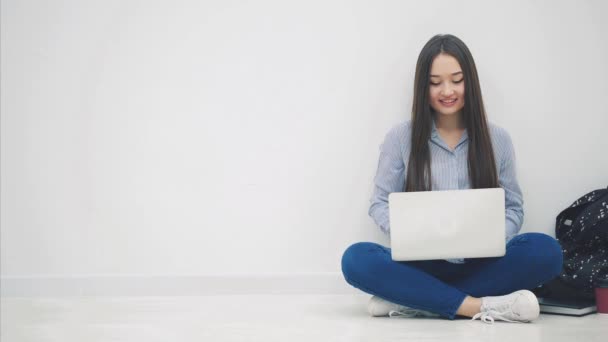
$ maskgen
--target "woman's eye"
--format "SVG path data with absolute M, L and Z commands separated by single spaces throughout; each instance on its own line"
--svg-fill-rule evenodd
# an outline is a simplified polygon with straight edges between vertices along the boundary
M 457 81 L 453 81 L 453 83 L 457 84 L 462 82 L 465 79 L 461 79 Z M 440 85 L 442 83 L 436 83 L 430 82 L 431 85 L 436 86 Z

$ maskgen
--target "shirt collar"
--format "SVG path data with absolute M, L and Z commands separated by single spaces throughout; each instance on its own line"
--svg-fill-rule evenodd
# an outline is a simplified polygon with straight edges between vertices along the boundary
M 431 121 L 432 122 L 431 139 L 438 143 L 440 143 L 446 147 L 447 149 L 447 147 L 441 138 L 438 132 L 434 118 L 432 118 Z M 468 140 L 468 136 L 466 128 L 465 129 L 461 137 L 461 138 L 455 148 L 455 149 Z
M 431 118 L 432 126 L 431 137 L 434 138 L 438 138 L 438 132 L 436 126 L 435 119 L 433 118 Z

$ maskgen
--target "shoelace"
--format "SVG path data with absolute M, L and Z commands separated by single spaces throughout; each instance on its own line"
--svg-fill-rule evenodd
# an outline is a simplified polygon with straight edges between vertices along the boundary
M 522 322 L 518 321 L 511 320 L 505 317 L 505 312 L 501 312 L 494 310 L 489 310 L 487 311 L 483 311 L 473 316 L 471 320 L 475 320 L 479 318 L 484 322 L 489 324 L 493 324 L 496 318 L 497 319 L 503 320 L 505 321 L 515 323 L 520 323 Z

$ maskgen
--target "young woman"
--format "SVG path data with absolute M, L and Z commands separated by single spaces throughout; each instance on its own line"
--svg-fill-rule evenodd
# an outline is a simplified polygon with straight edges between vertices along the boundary
M 509 135 L 504 129 L 487 122 L 476 66 L 468 47 L 454 35 L 437 35 L 430 39 L 420 53 L 416 68 L 412 114 L 411 120 L 400 123 L 389 131 L 382 145 L 369 214 L 384 233 L 390 235 L 388 208 L 388 194 L 394 192 L 503 187 L 505 192 L 506 242 L 506 255 L 502 257 L 398 262 L 391 260 L 390 248 L 371 242 L 358 242 L 347 248 L 342 257 L 342 271 L 347 282 L 353 286 L 373 295 L 368 305 L 368 312 L 373 316 L 389 315 L 443 317 L 454 320 L 457 316 L 464 316 L 490 323 L 496 319 L 512 322 L 530 322 L 539 316 L 539 306 L 535 295 L 529 290 L 557 276 L 561 272 L 563 258 L 561 248 L 557 241 L 546 234 L 528 233 L 517 235 L 523 221 L 522 194 L 516 178 L 514 149 Z

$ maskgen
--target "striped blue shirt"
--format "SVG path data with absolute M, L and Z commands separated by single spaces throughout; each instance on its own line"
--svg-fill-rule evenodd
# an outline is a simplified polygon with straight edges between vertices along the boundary
M 378 226 L 386 235 L 390 236 L 388 196 L 391 192 L 402 192 L 405 180 L 411 147 L 411 122 L 407 120 L 394 126 L 386 135 L 384 141 L 380 146 L 380 155 L 376 174 L 374 178 L 374 188 L 370 203 L 369 214 Z M 499 185 L 505 190 L 506 242 L 520 231 L 523 220 L 523 196 L 516 175 L 515 157 L 514 150 L 510 136 L 506 130 L 489 122 L 489 127 L 499 179 Z M 454 149 L 450 149 L 439 134 L 433 120 L 430 142 L 432 190 L 471 189 L 468 173 L 468 136 L 465 129 L 460 140 Z M 464 259 L 445 259 L 454 263 L 463 263 Z

